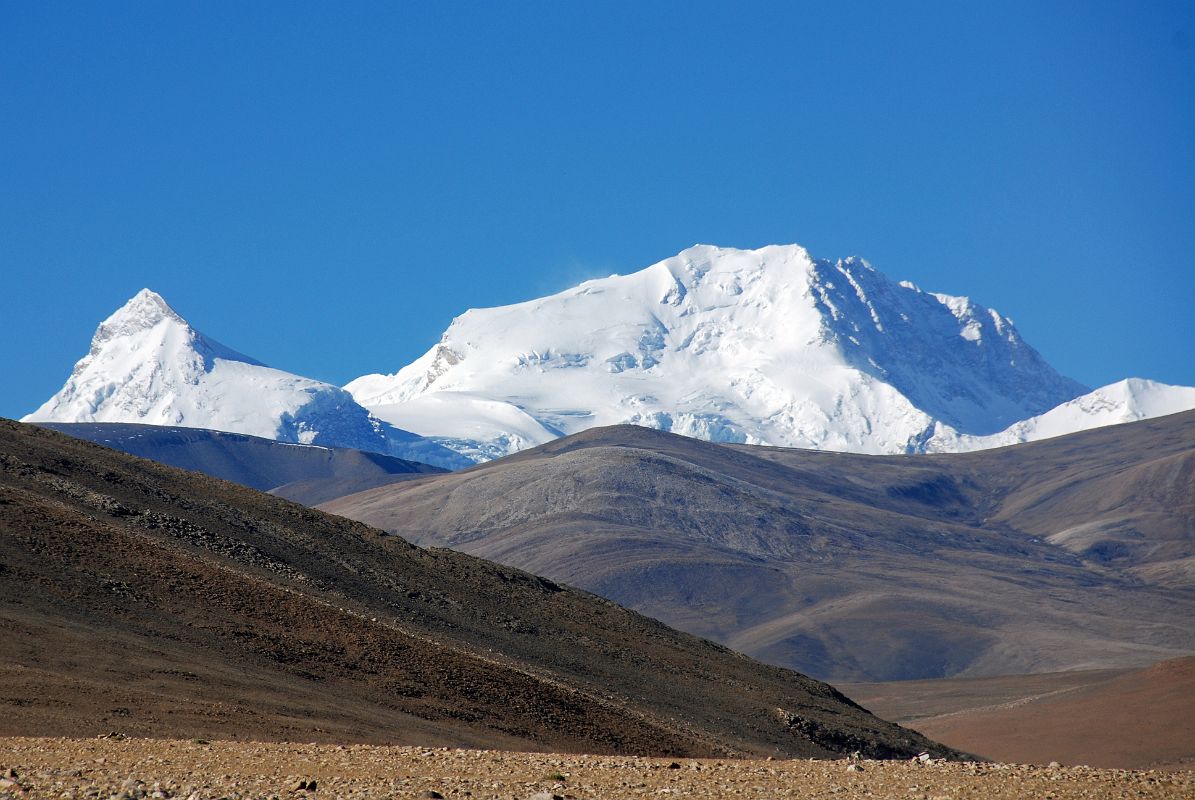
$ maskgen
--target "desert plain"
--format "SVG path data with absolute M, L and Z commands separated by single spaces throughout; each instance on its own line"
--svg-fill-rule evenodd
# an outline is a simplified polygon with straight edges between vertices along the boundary
M 1052 766 L 1011 765 L 981 762 L 770 759 L 703 759 L 551 754 L 437 748 L 122 738 L 118 737 L 84 739 L 11 737 L 0 740 L 0 766 L 10 777 L 1 779 L 0 796 L 27 798 L 312 798 L 448 798 L 476 800 L 550 800 L 554 798 L 889 798 L 907 800 L 1034 798 L 1189 798 L 1195 795 L 1195 773 L 1184 771 L 1134 771 Z

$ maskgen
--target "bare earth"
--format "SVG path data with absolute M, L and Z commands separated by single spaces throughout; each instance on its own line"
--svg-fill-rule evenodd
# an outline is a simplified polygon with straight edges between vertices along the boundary
M 950 746 L 996 760 L 1044 764 L 1051 761 L 1110 768 L 1137 769 L 1195 768 L 1195 656 L 1161 662 L 1144 669 L 1083 671 L 1047 674 L 841 686 L 848 695 L 875 713 L 909 727 Z
M 712 443 L 633 426 L 597 428 L 467 470 L 424 476 L 330 501 L 318 507 L 381 528 L 422 546 L 449 547 L 574 586 L 759 659 L 831 681 L 886 681 L 1140 667 L 1195 651 L 1195 415 L 1194 411 L 1019 446 L 966 454 L 878 456 Z
M 400 747 L 124 739 L 0 738 L 0 771 L 16 776 L 0 780 L 0 797 L 45 798 L 121 797 L 252 798 L 512 798 L 516 800 L 563 798 L 705 797 L 811 798 L 985 798 L 1189 798 L 1195 796 L 1195 773 L 1101 770 L 1082 767 L 1056 768 L 973 763 L 859 761 L 666 759 Z M 315 780 L 315 792 L 297 788 Z

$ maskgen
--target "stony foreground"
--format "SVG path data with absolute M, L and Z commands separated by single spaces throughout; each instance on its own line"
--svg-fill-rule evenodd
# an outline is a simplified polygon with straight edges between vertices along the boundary
M 458 798 L 534 800 L 557 798 L 717 797 L 754 798 L 899 798 L 903 800 L 945 798 L 1195 798 L 1195 772 L 1153 772 L 1091 769 L 1084 767 L 1036 767 L 978 763 L 773 760 L 659 759 L 357 745 L 352 746 L 127 739 L 0 738 L 1 798 L 310 798 Z

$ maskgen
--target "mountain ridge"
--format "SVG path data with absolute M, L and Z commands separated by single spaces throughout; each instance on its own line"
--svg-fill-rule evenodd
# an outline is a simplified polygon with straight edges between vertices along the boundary
M 888 456 L 710 443 L 634 426 L 590 429 L 461 473 L 430 476 L 333 500 L 319 506 L 426 544 L 452 547 L 576 585 L 765 660 L 834 680 L 890 680 L 1142 665 L 1195 652 L 1195 637 L 1184 619 L 1195 612 L 1195 482 L 1195 411 L 974 453 Z
M 455 468 L 467 463 L 453 452 L 375 418 L 339 387 L 272 368 L 220 343 L 195 329 L 154 292 L 144 288 L 98 326 L 87 354 L 77 362 L 63 388 L 22 421 L 82 423 L 131 422 L 221 430 L 295 443 L 351 447 Z
M 396 373 L 364 375 L 344 387 L 378 416 L 435 439 L 478 460 L 504 455 L 597 425 L 637 424 L 707 440 L 871 453 L 943 451 L 1011 442 L 1007 429 L 1090 393 L 1088 388 L 1057 373 L 1020 336 L 1010 319 L 965 297 L 925 292 L 909 282 L 892 282 L 862 259 L 818 260 L 798 245 L 774 245 L 749 251 L 698 245 L 634 273 L 592 280 L 553 295 L 502 307 L 469 310 L 455 318 L 436 345 Z
M 187 426 L 374 451 L 454 469 L 497 458 L 595 426 L 634 424 L 707 440 L 880 454 L 966 451 L 1028 441 L 1100 425 L 1195 407 L 1195 389 L 1132 379 L 1092 390 L 1059 374 L 1021 337 L 1011 319 L 966 297 L 923 291 L 910 281 L 893 282 L 861 258 L 816 259 L 798 245 L 772 245 L 754 250 L 697 245 L 631 274 L 590 280 L 559 293 L 506 306 L 468 310 L 456 317 L 431 349 L 394 373 L 362 375 L 340 388 L 268 367 L 196 331 L 153 292 L 145 288 L 98 327 L 87 355 L 77 363 L 63 388 L 24 420 L 64 422 L 121 422 Z

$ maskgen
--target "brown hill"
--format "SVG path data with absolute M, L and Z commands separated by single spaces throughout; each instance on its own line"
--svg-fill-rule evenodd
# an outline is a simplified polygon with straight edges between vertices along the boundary
M 1188 574 L 1195 551 L 1195 411 L 996 451 L 944 456 L 875 456 L 714 444 L 631 426 L 596 429 L 463 472 L 424 477 L 330 501 L 321 507 L 396 532 L 420 544 L 448 546 L 579 586 L 672 624 L 764 659 L 827 678 L 884 680 L 1134 666 L 1195 652 L 1195 592 Z
M 133 735 L 444 744 L 527 749 L 658 754 L 759 754 L 826 756 L 855 749 L 877 756 L 906 756 L 924 748 L 945 752 L 920 736 L 871 716 L 824 684 L 676 631 L 594 596 L 519 571 L 446 550 L 424 550 L 356 522 L 334 517 L 246 488 L 139 459 L 37 427 L 0 422 L 0 735 L 85 735 L 114 730 Z
M 851 685 L 843 688 L 874 712 L 914 728 L 942 742 L 1001 761 L 1044 764 L 1055 761 L 1065 764 L 1124 769 L 1195 768 L 1195 657 L 1164 661 L 1143 669 L 1090 671 L 982 678 Z

